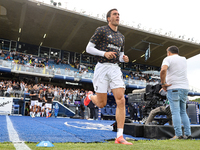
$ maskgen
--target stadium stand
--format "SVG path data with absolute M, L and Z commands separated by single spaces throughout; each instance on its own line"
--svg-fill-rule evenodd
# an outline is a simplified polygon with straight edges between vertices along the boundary
M 53 59 L 46 58 L 44 57 L 40 57 L 29 54 L 20 53 L 15 51 L 9 51 L 0 49 L 1 54 L 0 61 L 0 68 L 2 72 L 8 72 L 21 73 L 21 74 L 29 72 L 29 74 L 34 74 L 34 76 L 39 76 L 44 75 L 52 78 L 70 79 L 66 77 L 72 77 L 71 81 L 76 80 L 82 82 L 87 82 L 91 83 L 92 81 L 93 74 L 94 64 L 84 63 L 79 64 L 79 62 L 71 63 L 63 63 L 59 58 Z M 125 84 L 126 84 L 128 88 L 144 88 L 148 84 L 155 84 L 159 83 L 159 76 L 153 72 L 144 71 L 144 73 L 140 71 L 133 71 L 135 70 L 127 67 L 122 70 Z M 23 96 L 23 92 L 28 92 L 28 87 L 31 85 L 26 85 L 26 91 L 21 90 L 21 87 L 13 87 L 13 89 L 8 91 L 9 83 L 5 85 L 2 81 L 1 86 L 5 88 L 1 88 L 0 95 L 5 96 L 15 96 L 19 97 Z M 112 103 L 109 103 L 106 107 L 101 110 L 103 120 L 104 119 L 115 119 L 115 110 L 116 110 L 113 97 L 108 95 L 108 100 L 112 100 Z M 56 99 L 65 105 L 68 105 L 66 101 L 67 96 L 64 101 L 61 101 L 61 92 L 56 97 Z M 126 117 L 131 118 L 128 110 L 128 104 L 126 110 Z M 10 86 L 15 86 L 12 84 L 16 84 L 19 86 L 19 81 L 17 82 L 14 81 Z M 24 84 L 24 83 L 20 83 L 20 86 Z M 139 111 L 138 112 L 138 116 L 140 116 Z M 72 98 L 72 103 L 74 101 Z M 7 69 L 6 71 L 3 69 Z

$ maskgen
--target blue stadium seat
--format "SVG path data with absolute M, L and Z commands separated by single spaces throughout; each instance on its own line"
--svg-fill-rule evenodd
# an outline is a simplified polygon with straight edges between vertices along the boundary
M 107 115 L 106 108 L 104 107 L 105 108 L 101 108 L 101 112 L 103 115 Z
M 16 111 L 19 116 L 19 105 L 18 104 L 14 104 L 13 102 L 12 109 L 12 114 L 17 114 L 15 113 Z
M 112 112 L 114 116 L 116 113 L 116 108 L 113 104 L 112 108 Z
M 108 105 L 105 106 L 106 110 L 106 111 L 108 115 L 112 115 L 111 111 L 111 107 Z

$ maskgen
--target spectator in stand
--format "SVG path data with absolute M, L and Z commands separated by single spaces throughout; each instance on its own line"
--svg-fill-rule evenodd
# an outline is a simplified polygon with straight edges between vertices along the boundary
M 4 95 L 2 85 L 0 83 L 0 96 L 3 96 Z
M 54 91 L 54 96 L 56 101 L 58 101 L 58 93 L 57 86 L 55 86 Z
M 68 68 L 65 68 L 65 73 L 67 73 L 68 72 Z
M 79 62 L 76 62 L 75 64 L 75 68 L 78 69 L 80 68 L 80 66 Z
M 57 58 L 54 59 L 54 64 L 56 64 L 57 60 Z
M 5 83 L 4 82 L 2 86 L 2 91 L 4 97 L 6 94 L 7 88 Z
M 49 67 L 49 63 L 48 60 L 45 62 L 45 66 L 48 65 Z
M 79 72 L 82 72 L 83 67 L 82 69 L 81 65 L 77 66 L 80 68 L 78 68 Z
M 23 65 L 25 64 L 24 60 L 20 60 L 19 62 L 18 60 L 18 64 Z
M 66 97 L 66 106 L 69 107 L 71 100 L 70 102 L 69 97 Z
M 56 63 L 58 66 L 61 62 L 61 59 L 58 58 L 56 61 Z
M 55 69 L 54 64 L 52 67 L 52 70 L 54 73 Z
M 11 50 L 10 54 L 11 54 L 14 59 L 14 57 L 15 51 L 13 50 Z
M 58 74 L 61 74 L 61 71 L 59 67 L 56 73 Z
M 25 87 L 24 82 L 20 81 L 20 85 L 21 93 L 24 91 Z
M 45 60 L 46 59 L 43 59 L 39 62 L 42 64 L 44 64 Z
M 14 81 L 12 86 L 15 96 L 15 98 L 17 94 L 19 98 L 19 94 L 14 92 L 19 90 L 19 86 L 17 81 L 17 83 L 15 82 Z
M 46 73 L 47 74 L 49 74 L 49 65 L 47 63 L 45 67 Z
M 14 61 L 15 60 L 18 60 L 18 52 L 15 52 L 13 56 Z
M 5 57 L 5 54 L 3 50 L 2 49 L 1 57 Z
M 9 55 L 4 59 L 6 60 L 10 60 L 10 56 Z
M 86 74 L 87 73 L 85 67 L 82 71 L 82 74 Z
M 13 60 L 13 57 L 10 53 L 10 60 Z
M 134 79 L 139 80 L 138 74 L 136 72 L 135 77 L 136 78 Z
M 26 64 L 27 67 L 30 67 L 31 65 L 29 62 L 29 60 Z
M 39 62 L 38 67 L 43 68 L 44 68 L 44 66 L 41 62 L 40 64 Z
M 49 59 L 47 56 L 45 60 L 46 62 L 46 64 L 49 60 Z
M 66 94 L 63 89 L 61 92 L 61 98 L 63 105 L 64 105 L 66 101 L 65 97 L 66 99 Z
M 19 61 L 21 61 L 23 59 L 22 54 L 19 54 Z
M 72 96 L 73 98 L 72 90 L 69 90 L 68 95 L 70 102 L 73 102 L 72 99 L 73 101 Z
M 23 57 L 24 61 L 24 62 L 28 62 L 28 55 L 24 55 L 24 59 Z
M 33 57 L 34 56 L 30 55 L 30 59 L 33 59 Z
M 38 63 L 38 59 L 37 58 L 33 61 L 36 63 Z
M 11 94 L 12 89 L 11 85 L 9 85 L 6 92 L 6 97 L 10 97 L 10 92 Z
M 24 92 L 26 93 L 30 93 L 28 92 L 32 89 L 25 84 L 25 87 Z
M 61 64 L 67 64 L 67 62 L 63 59 L 61 62 Z

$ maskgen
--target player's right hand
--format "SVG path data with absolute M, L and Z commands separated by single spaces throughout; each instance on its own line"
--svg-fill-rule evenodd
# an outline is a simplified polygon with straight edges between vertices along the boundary
M 108 59 L 111 59 L 116 58 L 116 54 L 115 56 L 116 52 L 105 52 L 104 56 Z

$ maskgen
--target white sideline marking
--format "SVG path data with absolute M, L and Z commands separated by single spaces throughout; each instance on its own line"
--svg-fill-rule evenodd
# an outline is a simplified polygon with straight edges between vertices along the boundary
M 15 129 L 14 128 L 12 123 L 9 117 L 10 116 L 6 116 L 7 124 L 7 128 L 9 136 L 10 141 L 13 143 L 15 148 L 17 149 L 15 150 L 32 150 L 24 143 L 25 142 L 20 140 L 18 135 Z

